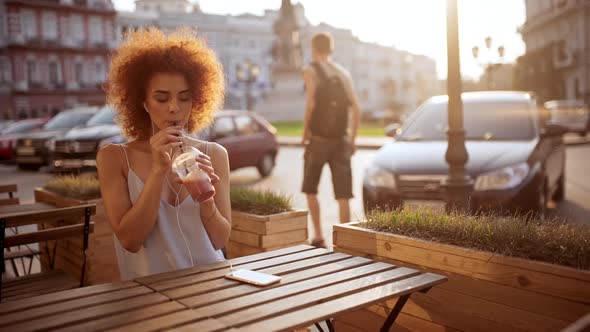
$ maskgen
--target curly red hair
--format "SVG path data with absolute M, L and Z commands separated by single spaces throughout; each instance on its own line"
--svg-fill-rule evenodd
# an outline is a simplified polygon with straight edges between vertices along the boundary
M 156 28 L 148 28 L 126 34 L 125 38 L 113 56 L 106 86 L 107 102 L 113 105 L 118 113 L 117 120 L 121 126 L 126 137 L 138 139 L 145 139 L 149 137 L 151 126 L 149 115 L 144 111 L 143 106 L 146 96 L 146 84 L 154 74 L 164 72 L 179 73 L 185 76 L 192 94 L 192 108 L 188 123 L 188 131 L 193 132 L 206 126 L 211 122 L 214 113 L 220 106 L 223 100 L 224 92 L 224 83 L 222 67 L 215 54 L 206 44 L 204 40 L 197 38 L 194 30 L 183 28 L 167 34 Z

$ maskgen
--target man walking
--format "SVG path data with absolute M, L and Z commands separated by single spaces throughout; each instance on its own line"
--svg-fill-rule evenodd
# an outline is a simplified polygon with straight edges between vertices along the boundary
M 335 197 L 339 206 L 339 218 L 341 223 L 350 222 L 350 208 L 349 201 L 352 197 L 352 184 L 351 157 L 355 151 L 355 141 L 359 124 L 360 112 L 351 77 L 347 70 L 330 59 L 333 51 L 333 39 L 329 33 L 318 33 L 311 40 L 312 60 L 311 64 L 304 69 L 304 77 L 307 99 L 304 122 L 304 129 L 302 142 L 305 147 L 304 162 L 304 177 L 301 191 L 306 194 L 308 205 L 314 228 L 314 238 L 310 244 L 319 247 L 325 247 L 320 218 L 320 208 L 317 196 L 318 185 L 324 164 L 328 163 L 331 171 Z

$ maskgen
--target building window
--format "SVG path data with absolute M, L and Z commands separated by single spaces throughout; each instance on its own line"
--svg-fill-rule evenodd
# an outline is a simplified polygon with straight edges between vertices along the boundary
M 76 63 L 75 66 L 75 73 L 76 81 L 79 85 L 83 84 L 84 80 L 83 79 L 83 67 L 81 63 Z
M 58 30 L 57 17 L 55 12 L 43 12 L 42 22 L 43 32 L 43 37 L 48 40 L 58 40 Z
M 54 85 L 57 85 L 59 82 L 60 84 L 59 70 L 59 66 L 57 62 L 50 62 L 49 65 L 49 82 Z
M 36 21 L 34 12 L 31 10 L 23 10 L 22 13 L 22 29 L 20 30 L 24 31 L 25 38 L 30 39 L 28 38 L 33 38 L 37 37 L 37 21 Z
M 37 83 L 37 70 L 35 61 L 29 60 L 27 62 L 27 81 L 30 83 Z
M 90 41 L 94 43 L 100 43 L 104 42 L 104 35 L 103 22 L 101 18 L 99 17 L 91 17 L 89 21 L 89 33 Z
M 78 43 L 78 42 L 82 42 L 84 39 L 84 27 L 82 17 L 79 15 L 72 15 L 70 18 L 70 32 L 73 37 L 73 40 Z
M 11 68 L 11 64 L 9 59 L 7 58 L 0 58 L 0 83 L 9 83 L 12 81 Z
M 6 36 L 6 29 L 5 22 L 6 22 L 5 18 L 5 14 L 1 12 L 0 13 L 0 37 L 2 37 Z
M 102 83 L 106 81 L 106 68 L 104 62 L 101 60 L 97 60 L 95 64 L 95 82 L 98 83 Z

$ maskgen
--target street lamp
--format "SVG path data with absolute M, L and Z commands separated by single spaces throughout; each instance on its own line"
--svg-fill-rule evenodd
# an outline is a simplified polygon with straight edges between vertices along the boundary
M 461 94 L 462 90 L 462 84 L 460 68 L 457 0 L 447 0 L 447 47 L 448 69 L 447 89 L 448 91 L 448 121 L 449 127 L 447 131 L 448 146 L 446 151 L 445 158 L 449 166 L 449 175 L 444 184 L 446 190 L 447 206 L 447 211 L 469 211 L 469 199 L 473 185 L 473 181 L 466 172 L 465 166 L 468 160 L 468 154 L 465 145 L 465 132 L 463 122 L 463 106 Z
M 236 76 L 239 81 L 246 84 L 246 107 L 248 111 L 252 111 L 252 100 L 251 89 L 252 85 L 256 82 L 258 77 L 260 73 L 260 68 L 257 64 L 253 63 L 249 60 L 247 60 L 237 66 L 236 71 Z
M 497 51 L 500 62 L 495 62 L 492 56 L 492 47 L 493 43 L 492 37 L 488 36 L 484 40 L 487 51 L 487 61 L 478 62 L 478 60 L 480 51 L 478 46 L 474 46 L 472 49 L 472 54 L 478 65 L 483 69 L 486 74 L 487 78 L 487 89 L 491 91 L 494 87 L 493 75 L 493 71 L 500 67 L 504 57 L 505 51 L 505 47 L 501 45 L 497 49 Z

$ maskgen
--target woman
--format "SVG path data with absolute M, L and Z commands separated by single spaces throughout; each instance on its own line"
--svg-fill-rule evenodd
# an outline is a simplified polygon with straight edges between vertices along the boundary
M 182 134 L 181 128 L 193 133 L 209 124 L 215 111 L 221 103 L 223 94 L 223 75 L 221 66 L 212 51 L 189 30 L 185 29 L 166 34 L 154 28 L 129 33 L 113 57 L 107 85 L 107 101 L 117 109 L 119 122 L 129 142 L 122 145 L 109 145 L 100 150 L 97 157 L 97 167 L 104 206 L 115 235 L 115 247 L 122 279 L 127 280 L 142 276 L 211 263 L 224 259 L 220 249 L 226 246 L 230 231 L 229 167 L 227 151 L 220 145 L 197 140 Z M 200 203 L 193 200 L 180 180 L 171 170 L 172 157 L 182 144 L 193 146 L 206 154 L 196 158 L 200 168 L 208 173 L 214 185 L 216 193 L 214 197 Z

